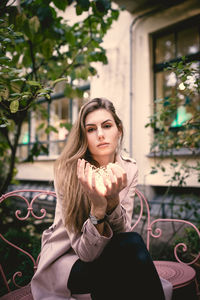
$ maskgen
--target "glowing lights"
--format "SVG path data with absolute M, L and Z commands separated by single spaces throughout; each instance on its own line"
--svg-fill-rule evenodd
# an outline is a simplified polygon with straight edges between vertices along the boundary
M 180 91 L 181 90 L 185 90 L 185 86 L 184 83 L 180 83 L 179 86 Z
M 110 188 L 111 188 L 112 184 L 110 177 L 109 172 L 113 172 L 112 171 L 108 169 L 110 169 L 110 165 L 109 163 L 106 167 L 94 168 L 96 167 L 91 167 L 90 170 L 89 178 L 90 182 L 92 181 L 92 177 L 93 175 L 95 176 L 96 188 L 104 195 L 105 195 L 107 191 L 107 187 Z M 114 178 L 115 180 L 115 175 Z

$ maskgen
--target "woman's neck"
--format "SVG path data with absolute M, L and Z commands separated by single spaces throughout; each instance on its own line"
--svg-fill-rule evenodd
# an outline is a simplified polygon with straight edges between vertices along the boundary
M 94 158 L 98 163 L 100 166 L 105 166 L 109 164 L 109 163 L 113 163 L 115 162 L 116 154 L 112 154 L 114 155 L 108 157 L 108 156 L 103 157 L 105 156 L 94 157 Z

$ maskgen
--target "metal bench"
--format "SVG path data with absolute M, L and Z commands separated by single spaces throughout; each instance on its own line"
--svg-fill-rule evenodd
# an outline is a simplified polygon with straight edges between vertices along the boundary
M 173 300 L 176 300 L 176 291 L 192 285 L 195 299 L 200 299 L 200 294 L 197 279 L 196 272 L 192 265 L 200 260 L 200 250 L 192 261 L 186 263 L 179 257 L 180 249 L 185 253 L 187 250 L 187 246 L 183 243 L 178 243 L 174 248 L 174 261 L 158 260 L 154 260 L 155 265 L 158 272 L 161 277 L 171 282 L 173 286 Z M 21 203 L 21 207 L 15 210 L 15 216 L 19 221 L 28 222 L 30 219 L 30 223 L 34 221 L 43 223 L 47 214 L 46 210 L 42 208 L 38 211 L 34 212 L 36 203 L 39 206 L 39 199 L 44 197 L 46 194 L 56 198 L 56 195 L 54 191 L 39 190 L 32 190 L 16 190 L 5 194 L 0 197 L 0 208 L 9 199 L 18 199 L 17 203 Z M 147 248 L 150 249 L 150 238 L 157 238 L 164 237 L 162 230 L 157 224 L 166 224 L 170 222 L 184 224 L 192 227 L 195 231 L 200 241 L 200 233 L 197 227 L 189 221 L 177 219 L 160 219 L 162 218 L 155 219 L 150 216 L 150 210 L 148 202 L 144 195 L 138 190 L 136 190 L 137 200 L 139 203 L 139 211 L 137 211 L 137 217 L 135 220 L 135 213 L 132 229 L 133 230 L 137 231 L 137 228 L 144 218 L 144 212 L 146 216 L 145 219 L 145 236 Z M 11 274 L 7 275 L 6 270 L 9 263 L 9 257 L 8 261 L 0 263 L 0 279 L 4 285 L 4 295 L 0 296 L 0 300 L 16 299 L 29 300 L 34 300 L 31 294 L 30 283 L 27 283 L 22 287 L 17 282 L 19 278 L 24 276 L 21 271 L 17 271 L 11 277 Z M 36 271 L 39 260 L 39 253 L 36 258 L 30 253 L 14 243 L 6 239 L 4 235 L 0 233 L 0 242 L 2 241 L 6 243 L 8 247 L 15 248 L 17 252 L 21 253 L 30 260 L 32 269 L 32 275 Z M 74 299 L 87 299 L 87 295 L 74 295 Z M 31 199 L 28 199 L 27 195 L 31 195 Z M 14 290 L 11 290 L 11 285 L 14 286 Z M 30 282 L 31 278 L 30 276 L 29 282 Z

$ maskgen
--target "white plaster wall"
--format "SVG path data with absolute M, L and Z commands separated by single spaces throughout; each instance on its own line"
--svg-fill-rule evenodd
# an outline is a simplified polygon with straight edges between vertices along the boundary
M 181 5 L 174 7 L 142 20 L 138 22 L 134 29 L 133 38 L 133 82 L 132 80 L 133 88 L 133 137 L 132 135 L 133 143 L 133 155 L 137 162 L 140 171 L 139 174 L 139 184 L 156 185 L 166 185 L 166 176 L 160 173 L 156 175 L 150 175 L 151 166 L 154 164 L 154 160 L 146 157 L 150 149 L 150 142 L 152 138 L 152 130 L 145 128 L 145 124 L 149 121 L 148 116 L 150 116 L 152 112 L 153 87 L 152 72 L 152 67 L 151 63 L 152 61 L 150 47 L 150 39 L 149 34 L 197 14 L 200 13 L 200 6 L 199 1 L 193 1 L 191 0 Z M 195 177 L 191 175 L 188 181 L 188 186 L 200 186 Z M 169 165 L 169 161 L 166 158 L 165 165 Z
M 33 163 L 23 163 L 19 164 L 18 168 L 18 172 L 16 178 L 19 180 L 23 180 L 48 181 L 52 181 L 53 179 L 53 161 L 45 160 L 47 161 L 37 161 Z
M 118 21 L 113 23 L 112 28 L 107 34 L 104 40 L 104 46 L 107 51 L 108 63 L 107 65 L 97 64 L 95 66 L 98 72 L 97 76 L 93 77 L 91 80 L 91 98 L 98 97 L 106 97 L 114 103 L 116 110 L 119 116 L 123 120 L 125 134 L 124 139 L 124 143 L 123 147 L 129 152 L 129 111 L 130 113 L 129 104 L 129 96 L 130 86 L 129 82 L 130 57 L 130 38 L 129 31 L 130 25 L 132 18 L 131 14 L 126 11 L 121 11 Z

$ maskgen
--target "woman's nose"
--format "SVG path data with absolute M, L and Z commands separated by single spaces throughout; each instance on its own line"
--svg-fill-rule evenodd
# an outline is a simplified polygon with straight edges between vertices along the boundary
M 98 128 L 97 132 L 98 138 L 98 139 L 102 139 L 104 136 L 102 128 Z

